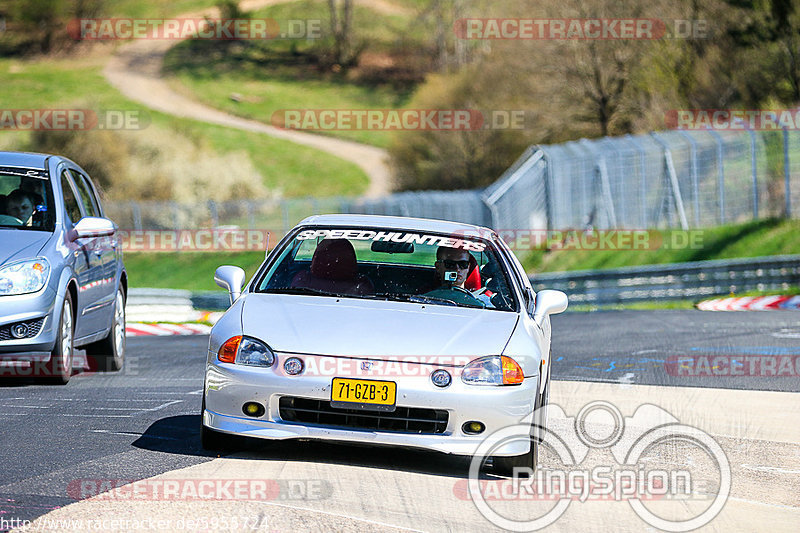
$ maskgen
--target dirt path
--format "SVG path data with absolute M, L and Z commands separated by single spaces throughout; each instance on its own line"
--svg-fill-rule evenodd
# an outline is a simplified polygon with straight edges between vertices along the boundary
M 319 149 L 356 164 L 369 176 L 371 182 L 364 196 L 373 197 L 388 194 L 391 190 L 391 175 L 385 150 L 360 143 L 297 131 L 280 129 L 257 121 L 238 117 L 203 104 L 172 90 L 162 74 L 162 66 L 165 54 L 176 42 L 165 40 L 136 40 L 121 46 L 109 60 L 102 73 L 110 83 L 127 97 L 148 107 L 168 114 L 233 128 L 256 132 Z M 246 11 L 291 0 L 244 0 L 239 7 Z M 400 8 L 384 1 L 366 2 L 377 11 L 396 14 Z M 180 17 L 217 16 L 217 8 L 210 8 L 199 13 L 184 14 Z

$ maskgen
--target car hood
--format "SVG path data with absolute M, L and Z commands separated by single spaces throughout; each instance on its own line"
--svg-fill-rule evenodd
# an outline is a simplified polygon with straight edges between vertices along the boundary
M 0 265 L 13 261 L 36 257 L 51 236 L 53 235 L 48 232 L 28 230 L 10 229 L 6 229 L 0 228 Z
M 517 321 L 517 314 L 510 312 L 378 300 L 250 293 L 246 295 L 242 313 L 243 333 L 263 340 L 275 351 L 328 355 L 369 357 L 416 356 L 420 357 L 443 356 L 453 357 L 493 355 L 501 354 L 513 331 Z

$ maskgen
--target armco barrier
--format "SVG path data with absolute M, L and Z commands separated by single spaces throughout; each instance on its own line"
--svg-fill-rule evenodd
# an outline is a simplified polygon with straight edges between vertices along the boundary
M 556 289 L 566 292 L 572 304 L 590 304 L 605 305 L 650 300 L 700 299 L 706 297 L 757 290 L 784 290 L 800 285 L 800 255 L 793 255 L 727 260 L 718 260 L 644 266 L 595 271 L 574 271 L 536 274 L 530 278 L 535 290 Z
M 592 304 L 605 305 L 648 300 L 700 299 L 707 297 L 757 290 L 786 290 L 800 285 L 800 255 L 788 255 L 741 259 L 704 261 L 592 271 L 572 271 L 535 274 L 530 279 L 536 291 L 544 289 L 558 289 L 567 293 L 572 304 Z M 142 313 L 156 308 L 183 312 L 196 309 L 226 310 L 229 304 L 228 295 L 225 291 L 192 292 L 183 290 L 149 289 L 130 289 L 127 305 L 129 318 L 134 307 Z

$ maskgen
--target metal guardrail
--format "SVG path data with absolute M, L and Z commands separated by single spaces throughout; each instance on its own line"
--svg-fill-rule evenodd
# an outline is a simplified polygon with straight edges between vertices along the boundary
M 756 290 L 783 290 L 800 285 L 800 255 L 787 255 L 742 259 L 705 261 L 632 267 L 595 271 L 574 271 L 536 274 L 530 278 L 535 290 L 556 289 L 566 292 L 572 304 L 589 304 L 606 305 L 649 300 L 669 300 L 699 298 Z
M 572 304 L 587 304 L 608 305 L 648 300 L 669 300 L 702 298 L 756 290 L 786 290 L 800 285 L 800 255 L 785 255 L 743 259 L 719 260 L 653 265 L 594 271 L 572 271 L 536 274 L 530 278 L 536 291 L 544 289 L 558 289 L 567 293 Z M 228 295 L 225 291 L 192 292 L 183 290 L 151 289 L 130 289 L 128 306 L 175 306 L 199 309 L 224 310 L 229 306 Z
M 143 288 L 130 288 L 126 305 L 128 309 L 136 307 L 141 309 L 164 308 L 169 307 L 183 312 L 187 309 L 220 310 L 225 310 L 230 306 L 229 296 L 226 291 L 210 291 L 194 292 L 187 290 Z

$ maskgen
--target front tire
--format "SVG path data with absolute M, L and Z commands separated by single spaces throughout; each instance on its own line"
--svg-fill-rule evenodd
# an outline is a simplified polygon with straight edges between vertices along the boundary
M 533 419 L 530 432 L 530 450 L 525 454 L 517 456 L 493 456 L 493 466 L 494 472 L 501 476 L 513 477 L 515 468 L 521 468 L 530 469 L 531 472 L 535 472 L 538 465 L 538 452 L 539 445 L 543 441 L 546 425 L 546 407 L 549 401 L 549 388 L 550 382 L 548 374 L 544 390 L 540 395 L 537 390 Z
M 205 426 L 203 423 L 203 415 L 205 411 L 205 396 L 203 399 L 201 410 L 201 446 L 205 451 L 222 452 L 228 450 L 231 444 L 231 436 L 214 430 Z
M 125 298 L 121 286 L 117 292 L 114 305 L 114 316 L 112 326 L 107 337 L 86 346 L 86 351 L 89 358 L 89 366 L 92 371 L 108 372 L 121 370 L 124 365 L 124 361 L 126 345 L 125 329 L 126 325 L 125 310 Z
M 538 444 L 535 438 L 530 438 L 530 450 L 524 454 L 516 456 L 495 456 L 492 458 L 493 462 L 493 471 L 497 474 L 506 477 L 510 477 L 514 476 L 514 470 L 520 468 L 529 469 L 530 472 L 535 472 L 538 464 Z M 524 474 L 518 477 L 526 477 Z
M 71 377 L 74 351 L 74 343 L 73 305 L 72 298 L 69 292 L 66 292 L 60 315 L 57 336 L 54 348 L 51 352 L 50 359 L 45 367 L 47 374 L 45 381 L 49 383 L 62 385 L 68 383 Z

